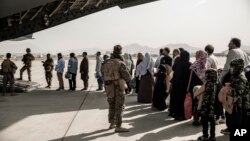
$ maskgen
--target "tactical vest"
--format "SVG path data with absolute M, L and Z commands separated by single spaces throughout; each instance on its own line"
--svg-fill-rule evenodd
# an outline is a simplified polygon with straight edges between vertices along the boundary
M 32 59 L 30 59 L 34 57 L 30 54 L 25 54 L 23 57 L 22 62 L 23 60 L 24 64 L 28 65 L 32 65 L 31 64 Z
M 119 70 L 120 64 L 120 60 L 118 59 L 111 59 L 107 61 L 103 66 L 104 80 L 107 81 L 117 80 L 121 78 Z
M 4 60 L 2 64 L 2 72 L 5 73 L 13 73 L 14 74 L 17 68 L 16 66 L 12 61 L 8 60 Z

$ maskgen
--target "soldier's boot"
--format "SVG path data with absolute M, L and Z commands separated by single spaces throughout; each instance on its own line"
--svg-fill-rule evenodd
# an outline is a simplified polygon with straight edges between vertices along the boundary
M 20 74 L 20 78 L 16 79 L 19 80 L 23 80 L 22 75 L 23 74 Z
M 117 127 L 116 126 L 114 123 L 111 123 L 109 127 L 109 129 L 113 129 Z
M 115 130 L 115 132 L 120 133 L 125 132 L 129 132 L 129 129 L 124 128 L 120 127 L 116 127 Z
M 11 84 L 10 87 L 11 96 L 17 96 L 16 92 L 15 94 L 15 89 L 14 84 Z
M 3 87 L 2 93 L 3 91 L 2 96 L 6 96 L 6 87 Z
M 22 78 L 23 74 L 23 72 L 24 71 L 20 70 L 20 78 L 16 79 L 19 80 L 23 80 L 23 76 Z
M 31 82 L 31 77 L 29 75 L 28 80 L 29 81 Z

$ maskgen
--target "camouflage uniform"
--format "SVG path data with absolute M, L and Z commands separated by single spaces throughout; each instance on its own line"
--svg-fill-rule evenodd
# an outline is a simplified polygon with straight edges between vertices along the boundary
M 118 55 L 114 55 L 113 57 L 104 64 L 101 70 L 104 75 L 105 83 L 105 90 L 108 98 L 107 99 L 107 100 L 109 104 L 109 117 L 108 115 L 109 122 L 119 128 L 120 126 L 121 128 L 122 120 L 122 113 L 124 109 L 125 95 L 124 97 L 125 91 L 125 89 L 122 89 L 120 84 L 119 83 L 120 79 L 121 80 L 129 81 L 131 78 L 130 74 L 126 67 L 124 63 L 119 57 L 114 57 Z M 116 53 L 116 48 L 114 48 L 114 53 Z M 123 83 L 126 84 L 126 83 L 127 82 Z
M 49 88 L 51 85 L 53 74 L 52 73 L 54 66 L 54 62 L 52 58 L 48 58 L 44 63 L 43 65 L 45 70 L 45 77 Z
M 232 61 L 230 65 L 231 81 L 230 81 L 232 89 L 231 90 L 230 96 L 237 100 L 236 101 L 233 105 L 233 110 L 232 114 L 226 113 L 227 123 L 229 130 L 231 130 L 232 126 L 238 126 L 242 125 L 243 117 L 243 110 L 247 108 L 249 108 L 249 88 L 248 83 L 246 77 L 242 74 L 244 67 L 244 61 L 241 59 L 236 59 Z
M 22 80 L 22 76 L 24 71 L 27 69 L 28 77 L 29 81 L 31 81 L 31 70 L 32 62 L 35 58 L 32 54 L 28 53 L 24 55 L 22 60 L 24 64 L 25 65 L 21 68 L 20 73 L 20 80 Z
M 218 82 L 217 79 L 218 79 L 217 75 L 217 71 L 213 69 L 208 69 L 205 73 L 206 80 L 204 97 L 203 98 L 201 109 L 201 118 L 203 129 L 203 136 L 204 138 L 208 138 L 208 124 L 210 121 L 210 138 L 215 138 L 215 108 L 218 108 L 214 106 L 216 105 L 216 99 L 220 90 L 221 86 Z
M 7 59 L 3 61 L 1 67 L 2 67 L 3 79 L 3 95 L 5 95 L 8 82 L 9 82 L 10 86 L 10 91 L 13 96 L 14 88 L 14 74 L 17 69 L 17 67 L 14 62 L 13 62 L 8 59 Z

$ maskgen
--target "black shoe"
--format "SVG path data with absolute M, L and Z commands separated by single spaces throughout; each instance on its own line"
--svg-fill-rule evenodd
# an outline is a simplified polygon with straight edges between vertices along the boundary
M 216 138 L 214 137 L 209 137 L 209 141 L 216 141 Z
M 60 91 L 64 89 L 59 88 L 57 89 L 56 90 L 56 91 Z
M 209 141 L 209 138 L 204 136 L 201 136 L 196 139 L 199 141 Z

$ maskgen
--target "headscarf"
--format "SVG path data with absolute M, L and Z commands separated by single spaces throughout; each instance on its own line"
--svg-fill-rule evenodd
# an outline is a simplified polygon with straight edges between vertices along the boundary
M 200 50 L 196 52 L 196 60 L 190 67 L 190 68 L 200 79 L 204 84 L 205 82 L 205 73 L 206 69 L 209 69 L 206 67 L 210 65 L 207 65 L 208 54 L 204 51 Z
M 184 70 L 189 69 L 191 63 L 190 62 L 190 56 L 189 52 L 184 50 L 184 52 L 183 50 L 180 54 L 180 56 L 173 66 L 173 68 L 174 72 L 176 68 L 176 64 L 180 64 L 177 66 L 182 66 L 177 68 L 181 69 L 186 69 Z
M 244 68 L 244 60 L 242 59 L 234 59 L 230 64 L 230 68 L 231 66 L 232 70 L 231 74 L 235 76 L 238 76 L 239 75 L 243 72 Z
M 144 58 L 143 54 L 142 53 L 138 53 L 137 55 L 137 59 L 136 66 L 140 64 L 138 63 L 142 63 L 141 62 Z
M 180 60 L 178 61 L 185 62 L 189 62 L 190 60 L 190 56 L 189 52 L 185 51 L 182 51 L 180 54 Z
M 131 70 L 132 62 L 130 58 L 129 54 L 125 53 L 124 56 L 124 62 L 129 71 Z
M 144 58 L 142 62 L 137 66 L 136 72 L 136 76 L 142 77 L 141 76 L 146 74 L 148 70 L 151 74 L 152 76 L 153 72 L 153 67 L 154 63 L 153 58 L 148 54 L 150 53 L 146 53 Z

